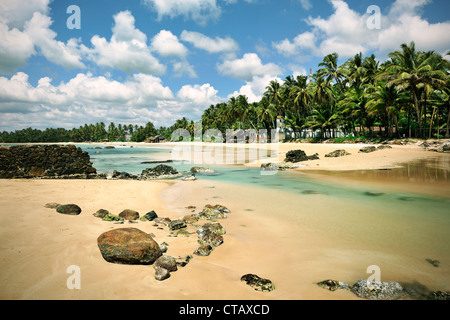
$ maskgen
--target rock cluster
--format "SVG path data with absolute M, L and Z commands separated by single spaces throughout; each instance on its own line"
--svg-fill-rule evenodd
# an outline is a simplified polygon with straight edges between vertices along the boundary
M 92 165 L 88 153 L 73 145 L 17 145 L 15 146 L 8 146 L 0 147 L 0 178 L 8 179 L 27 178 L 87 178 L 104 178 L 105 176 L 101 175 L 97 175 L 96 170 Z
M 341 289 L 350 291 L 361 298 L 373 300 L 391 300 L 406 299 L 410 298 L 415 299 L 440 300 L 450 300 L 450 293 L 438 291 L 433 292 L 429 291 L 426 287 L 418 283 L 406 284 L 408 283 L 388 282 L 375 282 L 364 279 L 360 279 L 352 286 L 340 281 L 329 279 L 318 282 L 317 285 L 330 291 L 335 291 Z
M 115 169 L 112 175 L 112 179 L 135 180 L 144 180 L 167 179 L 171 179 L 181 177 L 183 173 L 179 173 L 176 169 L 171 166 L 161 164 L 154 167 L 148 168 L 143 170 L 140 175 L 134 175 L 127 172 L 119 172 Z
M 435 141 L 423 142 L 423 143 L 419 145 L 425 149 L 425 150 L 430 151 L 443 153 L 444 152 L 450 152 L 450 140 L 446 140 L 448 141 Z

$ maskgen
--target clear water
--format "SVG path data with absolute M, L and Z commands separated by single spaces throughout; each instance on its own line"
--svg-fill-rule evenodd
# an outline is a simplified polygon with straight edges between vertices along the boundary
M 259 168 L 235 165 L 211 165 L 193 164 L 186 161 L 180 162 L 166 163 L 181 172 L 188 173 L 193 166 L 202 166 L 211 168 L 215 170 L 215 174 L 196 174 L 198 179 L 249 185 L 297 194 L 303 196 L 325 195 L 353 201 L 366 201 L 386 204 L 392 201 L 399 203 L 403 206 L 423 206 L 428 210 L 432 208 L 450 214 L 450 199 L 417 194 L 389 192 L 371 187 L 362 189 L 358 186 L 344 185 L 313 179 L 287 171 L 281 172 L 271 175 L 262 175 Z M 124 171 L 133 174 L 140 174 L 144 169 L 158 165 L 158 163 L 149 164 L 142 162 L 171 160 L 170 147 L 141 147 L 117 146 L 113 149 L 95 149 L 96 146 L 80 146 L 83 150 L 88 152 L 95 168 L 100 172 L 111 174 L 115 170 L 120 172 Z M 399 174 L 404 171 L 400 169 Z

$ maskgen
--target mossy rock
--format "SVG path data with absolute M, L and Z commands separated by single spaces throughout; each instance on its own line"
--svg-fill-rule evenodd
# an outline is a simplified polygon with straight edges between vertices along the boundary
M 269 279 L 265 279 L 258 276 L 254 274 L 247 274 L 243 276 L 242 276 L 240 280 L 246 282 L 246 284 L 252 287 L 257 291 L 268 292 L 275 290 L 275 286 L 274 285 Z

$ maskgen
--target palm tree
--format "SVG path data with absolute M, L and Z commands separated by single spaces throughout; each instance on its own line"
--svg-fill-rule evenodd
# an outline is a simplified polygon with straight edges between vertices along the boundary
M 370 84 L 365 94 L 367 99 L 366 109 L 369 116 L 374 116 L 385 117 L 388 121 L 388 127 L 391 128 L 390 118 L 392 118 L 395 124 L 397 137 L 399 137 L 399 130 L 398 119 L 399 115 L 402 105 L 401 101 L 403 99 L 400 93 L 395 86 L 387 86 L 382 83 L 375 86 Z
M 304 127 L 309 128 L 315 130 L 320 129 L 320 138 L 322 139 L 326 132 L 329 138 L 333 137 L 332 130 L 338 127 L 341 122 L 341 118 L 339 114 L 331 112 L 331 109 L 327 108 L 316 108 L 312 110 L 312 114 L 308 119 Z
M 281 87 L 280 83 L 276 80 L 271 80 L 269 84 L 266 88 L 267 91 L 265 93 L 270 103 L 274 104 L 278 116 L 282 115 L 282 110 L 280 110 L 280 102 L 282 99 L 281 91 Z
M 399 90 L 408 90 L 412 96 L 416 113 L 420 134 L 424 136 L 423 127 L 423 120 L 424 110 L 420 106 L 420 89 L 425 87 L 425 93 L 429 93 L 429 89 L 438 86 L 444 86 L 446 75 L 444 71 L 440 70 L 435 70 L 432 66 L 432 60 L 436 58 L 435 54 L 431 52 L 426 53 L 424 52 L 416 51 L 414 42 L 411 42 L 409 46 L 406 43 L 401 45 L 402 50 L 393 52 L 389 54 L 390 60 L 385 71 L 379 75 L 378 79 L 388 79 L 387 86 L 395 85 Z
M 323 62 L 319 63 L 319 67 L 323 67 L 318 70 L 318 74 L 319 78 L 324 78 L 328 83 L 332 83 L 333 79 L 338 86 L 341 93 L 345 91 L 342 82 L 345 72 L 343 68 L 337 64 L 338 55 L 337 53 L 333 53 L 324 57 Z
M 295 108 L 294 109 L 297 113 L 298 121 L 299 123 L 306 118 L 307 114 L 311 111 L 311 106 L 313 99 L 312 87 L 307 85 L 308 78 L 305 76 L 298 76 L 291 90 L 291 95 L 294 99 L 294 104 Z M 301 118 L 303 114 L 303 119 Z

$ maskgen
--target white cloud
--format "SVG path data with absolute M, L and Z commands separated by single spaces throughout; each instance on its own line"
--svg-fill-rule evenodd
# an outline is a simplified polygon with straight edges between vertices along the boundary
M 222 63 L 217 65 L 218 72 L 225 75 L 248 82 L 253 80 L 256 77 L 262 77 L 268 75 L 278 75 L 283 71 L 280 67 L 273 63 L 263 64 L 261 60 L 257 54 L 253 53 L 245 53 L 242 59 L 226 60 Z
M 180 39 L 183 41 L 191 43 L 195 47 L 200 49 L 205 50 L 210 53 L 232 52 L 238 50 L 239 48 L 238 44 L 232 38 L 228 37 L 224 38 L 216 37 L 214 39 L 207 36 L 201 33 L 189 31 L 184 30 L 181 34 Z
M 269 75 L 265 75 L 263 76 L 259 76 L 255 77 L 250 81 L 246 81 L 246 84 L 241 87 L 239 91 L 236 91 L 228 96 L 228 100 L 231 97 L 236 97 L 239 95 L 243 95 L 247 96 L 249 103 L 258 102 L 261 100 L 268 84 L 273 80 L 277 80 L 280 84 L 284 81 L 277 76 Z
M 93 36 L 91 40 L 93 48 L 88 48 L 82 44 L 81 48 L 88 59 L 93 61 L 100 66 L 114 68 L 121 70 L 127 73 L 134 73 L 132 72 L 160 75 L 166 73 L 166 67 L 157 60 L 151 53 L 150 47 L 147 44 L 147 36 L 139 30 L 135 28 L 135 20 L 131 12 L 127 11 L 117 13 L 113 18 L 115 23 L 112 29 L 113 33 L 109 42 L 104 38 L 97 35 Z
M 450 32 L 450 22 L 431 24 L 420 16 L 421 9 L 432 0 L 396 0 L 391 6 L 387 15 L 381 17 L 381 29 L 369 29 L 366 24 L 370 15 L 365 12 L 359 13 L 351 9 L 344 0 L 329 0 L 334 9 L 334 13 L 327 18 L 313 17 L 306 18 L 306 23 L 311 27 L 309 31 L 300 34 L 292 40 L 288 39 L 272 43 L 273 47 L 282 55 L 301 57 L 311 55 L 322 57 L 335 51 L 343 58 L 350 57 L 360 52 L 364 54 L 372 50 L 378 55 L 385 56 L 389 51 L 399 50 L 400 44 L 415 41 L 417 47 L 421 50 L 435 50 L 441 53 L 450 48 L 450 40 L 447 36 Z
M 189 76 L 191 78 L 197 78 L 197 75 L 195 71 L 193 66 L 189 64 L 188 60 L 182 59 L 184 60 L 174 62 L 173 64 L 173 68 L 174 74 L 176 77 L 181 77 L 185 74 Z
M 24 0 L 20 1 L 14 0 L 2 0 L 0 3 L 0 20 L 7 22 L 8 26 L 12 28 L 16 28 L 22 30 L 24 24 L 32 18 L 34 13 L 38 12 L 44 15 L 47 15 L 49 11 L 49 7 L 48 6 L 51 0 Z
M 35 12 L 31 20 L 25 23 L 25 31 L 33 41 L 40 51 L 46 58 L 49 61 L 62 66 L 67 69 L 78 68 L 84 68 L 85 66 L 81 61 L 81 57 L 79 51 L 78 41 L 74 39 L 69 40 L 66 45 L 60 41 L 55 40 L 57 34 L 49 28 L 52 23 L 51 18 L 38 12 Z
M 84 68 L 85 66 L 81 60 L 78 40 L 72 38 L 66 43 L 56 40 L 57 34 L 51 30 L 52 20 L 45 14 L 48 10 L 47 5 L 49 1 L 26 1 L 25 5 L 30 5 L 22 9 L 23 3 L 17 8 L 19 2 L 9 1 L 1 2 L 0 6 L 4 11 L 0 11 L 0 73 L 13 73 L 17 68 L 25 66 L 29 58 L 34 55 L 39 54 L 45 57 L 48 61 L 62 66 L 67 69 L 78 68 Z M 30 9 L 35 10 L 34 14 Z
M 179 42 L 178 38 L 171 32 L 166 30 L 161 30 L 152 40 L 152 46 L 154 50 L 164 57 L 186 57 L 188 50 L 183 44 Z
M 21 31 L 16 28 L 10 30 L 7 24 L 0 21 L 0 73 L 6 73 L 8 74 L 14 72 L 17 68 L 25 66 L 29 57 L 35 54 L 34 44 L 33 41 L 27 33 Z
M 80 73 L 68 81 L 56 85 L 52 84 L 52 79 L 47 77 L 41 78 L 36 86 L 30 84 L 28 75 L 23 72 L 19 72 L 9 78 L 0 76 L 0 127 L 4 130 L 14 130 L 20 127 L 30 126 L 39 128 L 56 127 L 76 127 L 85 123 L 106 122 L 141 124 L 151 121 L 157 126 L 170 126 L 177 119 L 184 115 L 192 119 L 199 118 L 205 109 L 212 105 L 224 100 L 217 95 L 217 91 L 211 84 L 195 85 L 184 85 L 175 96 L 169 87 L 164 86 L 160 78 L 146 74 L 136 74 L 121 82 L 102 76 Z
M 221 15 L 221 8 L 217 5 L 216 0 L 143 0 L 144 3 L 158 13 L 158 20 L 162 20 L 166 15 L 170 18 L 174 18 L 178 16 L 183 16 L 187 19 L 191 19 L 200 24 L 204 25 L 210 20 L 215 20 Z

